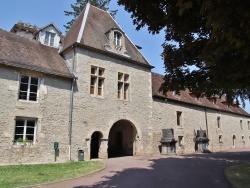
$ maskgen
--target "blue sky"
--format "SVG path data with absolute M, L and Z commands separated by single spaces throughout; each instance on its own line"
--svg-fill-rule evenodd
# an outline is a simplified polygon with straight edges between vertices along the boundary
M 71 10 L 70 4 L 76 3 L 76 0 L 7 0 L 1 2 L 0 13 L 0 28 L 9 31 L 13 26 L 16 23 L 20 20 L 24 22 L 28 22 L 33 25 L 35 24 L 39 27 L 42 27 L 51 22 L 53 22 L 64 34 L 66 29 L 62 26 L 67 23 L 71 18 L 64 15 L 64 10 Z M 146 28 L 141 29 L 140 31 L 136 31 L 135 27 L 132 23 L 132 19 L 130 18 L 130 14 L 125 11 L 123 7 L 117 5 L 117 0 L 111 0 L 110 6 L 109 6 L 111 10 L 118 9 L 115 19 L 122 28 L 126 34 L 132 41 L 135 44 L 142 47 L 141 52 L 151 65 L 155 67 L 152 71 L 157 73 L 164 74 L 164 66 L 163 61 L 160 55 L 163 50 L 162 46 L 161 46 L 165 39 L 164 37 L 164 33 L 162 32 L 156 35 L 149 34 Z M 250 106 L 247 102 L 246 110 L 250 113 Z

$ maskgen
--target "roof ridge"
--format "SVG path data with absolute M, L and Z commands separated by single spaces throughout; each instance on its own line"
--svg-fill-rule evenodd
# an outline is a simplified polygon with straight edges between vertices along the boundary
M 5 32 L 15 37 L 17 37 L 21 38 L 25 40 L 28 40 L 32 42 L 37 43 L 39 44 L 40 42 L 35 39 L 31 38 L 28 38 L 24 36 L 16 34 L 17 33 L 13 33 L 0 28 L 0 32 L 1 31 Z
M 159 76 L 164 76 L 164 74 L 162 74 L 155 72 L 151 71 L 151 73 L 161 75 Z
M 86 7 L 83 17 L 82 22 L 78 35 L 76 42 L 80 43 L 81 39 L 83 35 L 84 30 L 86 23 L 86 22 L 88 15 L 90 7 L 90 3 L 88 2 L 86 6 Z
M 91 4 L 89 5 L 92 6 L 92 7 L 100 10 L 108 13 L 108 11 L 106 10 L 104 10 Z

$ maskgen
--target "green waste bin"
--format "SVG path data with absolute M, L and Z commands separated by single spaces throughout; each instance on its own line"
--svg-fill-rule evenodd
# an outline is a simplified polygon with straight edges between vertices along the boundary
M 84 151 L 82 150 L 78 150 L 78 161 L 84 161 Z

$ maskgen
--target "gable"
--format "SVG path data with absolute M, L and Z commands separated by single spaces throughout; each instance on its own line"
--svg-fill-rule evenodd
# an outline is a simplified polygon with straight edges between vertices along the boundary
M 62 51 L 66 50 L 68 48 L 75 43 L 79 43 L 82 47 L 86 47 L 90 48 L 114 55 L 120 56 L 139 63 L 141 64 L 150 66 L 150 65 L 133 43 L 130 40 L 111 16 L 108 12 L 102 10 L 89 4 L 85 8 L 79 16 L 68 32 L 66 36 Z M 109 35 L 106 35 L 111 31 L 115 31 L 115 30 L 119 31 L 122 35 L 123 39 L 123 46 L 120 50 L 114 50 L 114 47 L 108 46 L 109 42 L 114 42 L 110 40 Z

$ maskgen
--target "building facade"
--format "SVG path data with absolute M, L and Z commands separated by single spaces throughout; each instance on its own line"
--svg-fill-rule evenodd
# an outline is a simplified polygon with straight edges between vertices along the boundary
M 33 36 L 19 27 L 13 28 L 11 33 L 0 30 L 1 43 L 0 62 L 1 115 L 0 126 L 0 137 L 1 164 L 36 163 L 44 163 L 58 161 L 78 160 L 78 151 L 83 149 L 85 161 L 94 158 L 104 158 L 128 155 L 146 155 L 161 154 L 161 148 L 162 129 L 171 129 L 176 140 L 175 153 L 192 153 L 197 151 L 196 139 L 198 130 L 204 130 L 209 141 L 206 150 L 215 151 L 237 147 L 250 147 L 250 115 L 237 105 L 228 107 L 223 99 L 215 98 L 196 98 L 187 90 L 177 94 L 173 91 L 163 96 L 158 90 L 164 76 L 151 72 L 152 67 L 111 16 L 106 12 L 91 5 L 88 3 L 64 38 L 53 23 L 47 25 L 36 32 L 32 30 Z M 54 142 L 59 142 L 58 150 L 54 149 Z

